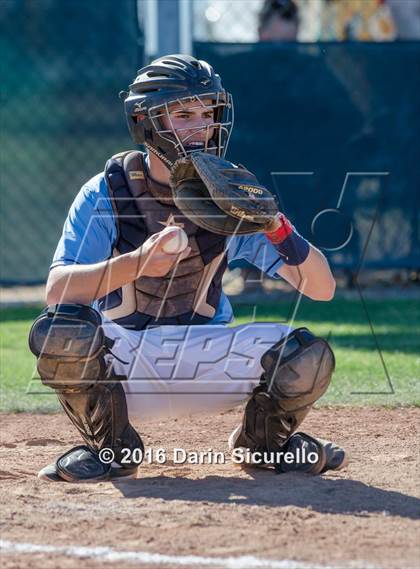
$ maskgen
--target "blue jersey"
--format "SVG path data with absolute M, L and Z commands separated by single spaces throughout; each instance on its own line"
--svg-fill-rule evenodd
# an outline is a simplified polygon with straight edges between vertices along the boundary
M 63 232 L 55 252 L 51 268 L 61 265 L 78 264 L 94 264 L 110 258 L 117 238 L 117 226 L 103 173 L 101 173 L 91 179 L 83 186 L 73 202 L 63 228 Z M 238 260 L 245 260 L 258 268 L 271 277 L 279 278 L 277 272 L 283 263 L 277 251 L 270 241 L 262 233 L 251 235 L 233 236 L 227 239 L 227 257 L 228 263 Z M 229 323 L 234 319 L 231 304 L 223 292 L 215 315 L 210 323 L 214 324 Z

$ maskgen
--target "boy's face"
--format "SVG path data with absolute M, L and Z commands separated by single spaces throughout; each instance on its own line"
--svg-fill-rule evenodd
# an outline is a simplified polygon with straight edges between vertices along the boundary
M 204 148 L 206 144 L 212 137 L 214 133 L 214 108 L 210 99 L 205 99 L 201 102 L 194 100 L 190 102 L 174 103 L 168 107 L 168 113 L 164 113 L 161 118 L 163 127 L 169 131 L 174 131 L 183 145 L 189 149 L 199 148 Z

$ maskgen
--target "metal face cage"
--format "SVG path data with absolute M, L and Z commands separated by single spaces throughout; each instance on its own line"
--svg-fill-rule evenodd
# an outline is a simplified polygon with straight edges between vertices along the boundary
M 232 97 L 228 92 L 210 92 L 197 95 L 173 99 L 152 107 L 148 111 L 149 118 L 157 135 L 173 145 L 179 157 L 185 157 L 194 152 L 202 151 L 214 153 L 220 157 L 224 157 L 227 149 L 234 122 L 234 111 Z M 175 128 L 171 115 L 174 105 L 177 105 L 177 111 L 201 109 L 212 110 L 214 117 L 214 122 L 193 127 Z M 194 138 L 204 131 L 204 144 L 194 147 Z M 212 100 L 211 104 L 205 103 L 208 99 Z M 165 116 L 167 125 L 162 121 Z M 194 102 L 198 103 L 191 107 Z

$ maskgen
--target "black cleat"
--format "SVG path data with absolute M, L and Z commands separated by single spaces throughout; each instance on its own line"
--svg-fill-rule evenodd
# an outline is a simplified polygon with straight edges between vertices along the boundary
M 70 450 L 56 460 L 56 462 L 43 468 L 38 474 L 39 479 L 51 482 L 93 482 L 113 479 L 123 477 L 129 477 L 133 478 L 136 476 L 138 465 L 132 465 L 127 468 L 124 468 L 115 463 L 110 464 L 106 464 L 101 461 L 98 454 L 85 445 L 80 445 Z
M 329 470 L 333 470 L 338 471 L 344 469 L 349 464 L 349 457 L 345 450 L 334 443 L 326 440 L 317 439 L 302 432 L 292 434 L 282 449 L 284 453 L 289 452 L 296 458 L 292 460 L 284 458 L 277 464 L 275 468 L 278 473 L 293 472 L 301 472 L 316 475 L 321 474 Z

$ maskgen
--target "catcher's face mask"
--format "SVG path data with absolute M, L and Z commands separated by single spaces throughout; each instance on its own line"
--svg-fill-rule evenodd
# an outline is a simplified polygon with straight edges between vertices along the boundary
M 225 155 L 233 126 L 233 102 L 230 94 L 225 92 L 208 93 L 170 100 L 148 109 L 148 117 L 154 131 L 154 140 L 161 140 L 160 148 L 165 149 L 165 158 L 174 163 L 178 158 L 187 156 L 195 152 L 207 152 L 221 157 Z M 156 145 L 145 144 L 149 150 L 161 157 L 156 151 Z

